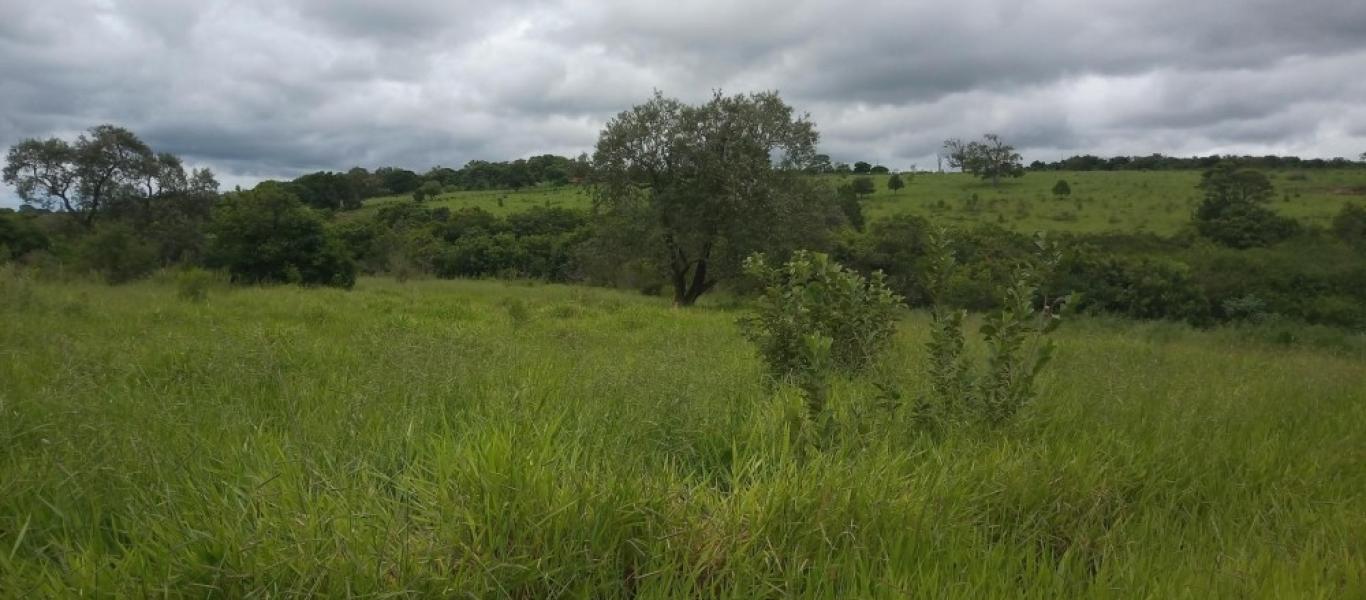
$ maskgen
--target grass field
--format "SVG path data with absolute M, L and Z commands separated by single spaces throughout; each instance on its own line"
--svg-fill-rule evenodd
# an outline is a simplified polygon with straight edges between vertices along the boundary
M 916 431 L 905 408 L 867 382 L 840 382 L 833 391 L 837 427 L 815 446 L 795 436 L 802 403 L 789 392 L 766 393 L 758 364 L 733 325 L 739 311 L 721 304 L 676 311 L 657 299 L 595 289 L 488 282 L 362 280 L 353 292 L 289 287 L 214 289 L 205 304 L 180 301 L 173 286 L 153 281 L 124 286 L 37 282 L 0 270 L 0 596 L 219 597 L 273 596 L 468 597 L 964 597 L 1349 598 L 1366 596 L 1366 360 L 1361 337 L 1296 328 L 1304 342 L 1277 345 L 1275 331 L 1226 329 L 1202 332 L 1171 324 L 1077 320 L 1059 331 L 1060 355 L 1042 378 L 1042 399 L 1005 430 Z M 923 314 L 907 314 L 879 376 L 911 398 L 922 391 Z
M 1045 231 L 1093 232 L 1108 231 L 1145 231 L 1169 236 L 1187 224 L 1202 195 L 1196 186 L 1200 179 L 1200 171 L 1092 171 L 1088 172 L 1030 172 L 1020 179 L 1005 181 L 998 188 L 969 175 L 924 173 L 913 176 L 906 188 L 894 193 L 885 188 L 887 176 L 873 176 L 877 191 L 866 199 L 865 214 L 872 219 L 896 213 L 918 214 L 945 225 L 968 226 L 985 221 L 1022 232 Z M 1366 203 L 1366 169 L 1342 170 L 1278 171 L 1270 173 L 1278 196 L 1272 207 L 1307 224 L 1326 226 L 1346 202 Z M 428 202 L 428 206 L 479 207 L 499 215 L 536 206 L 588 207 L 590 197 L 578 186 L 510 191 L 506 190 L 448 193 Z M 1050 192 L 1059 178 L 1070 182 L 1071 196 L 1059 199 Z M 372 199 L 363 214 L 400 197 Z M 831 176 L 832 184 L 848 180 Z

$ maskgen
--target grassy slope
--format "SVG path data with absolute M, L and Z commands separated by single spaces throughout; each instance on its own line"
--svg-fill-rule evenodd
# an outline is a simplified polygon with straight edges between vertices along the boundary
M 1043 399 L 1003 433 L 957 432 L 938 440 L 915 435 L 903 412 L 878 406 L 867 383 L 836 387 L 837 435 L 817 452 L 795 444 L 789 427 L 799 402 L 761 389 L 758 366 L 732 323 L 737 313 L 716 307 L 678 312 L 653 299 L 600 290 L 487 282 L 395 282 L 367 278 L 352 292 L 290 288 L 215 290 L 203 306 L 179 302 L 170 287 L 148 282 L 122 287 L 0 280 L 0 596 L 62 595 L 77 587 L 119 596 L 311 593 L 332 596 L 407 590 L 421 595 L 655 597 L 703 593 L 736 597 L 1030 597 L 1361 597 L 1366 584 L 1366 364 L 1359 351 L 1266 346 L 1234 331 L 1196 332 L 1174 325 L 1075 321 L 1060 331 L 1061 355 L 1043 379 Z M 924 318 L 910 314 L 884 369 L 910 396 L 919 393 Z
M 886 176 L 874 176 L 877 190 L 865 203 L 866 216 L 875 218 L 903 212 L 922 215 L 946 225 L 969 226 L 983 221 L 1022 231 L 1147 231 L 1168 236 L 1189 222 L 1190 215 L 1199 200 L 1199 171 L 1120 172 L 1032 172 L 994 188 L 988 183 L 964 174 L 917 174 L 906 188 L 895 194 L 886 189 Z M 1366 202 L 1366 169 L 1303 171 L 1306 180 L 1289 179 L 1293 171 L 1272 172 L 1277 194 L 1274 209 L 1307 223 L 1326 226 L 1347 201 Z M 474 205 L 499 215 L 537 205 L 587 208 L 589 199 L 580 187 L 564 187 L 506 191 L 456 192 L 429 202 L 429 206 L 446 206 L 456 209 Z M 1073 194 L 1065 199 L 1056 199 L 1050 191 L 1058 179 L 1068 180 Z M 368 201 L 365 212 L 400 198 L 392 197 Z M 979 210 L 969 210 L 967 200 L 975 193 L 979 197 Z M 828 178 L 833 184 L 846 181 L 834 176 Z

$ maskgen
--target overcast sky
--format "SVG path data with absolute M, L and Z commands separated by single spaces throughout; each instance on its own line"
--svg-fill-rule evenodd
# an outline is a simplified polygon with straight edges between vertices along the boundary
M 1075 153 L 1138 154 L 1278 153 L 1354 157 L 1366 150 L 1366 0 L 1008 0 L 809 2 L 797 0 L 544 1 L 334 0 L 0 0 L 0 147 L 35 136 L 69 136 L 101 122 L 128 126 L 154 147 L 213 168 L 228 185 L 319 170 L 396 165 L 422 171 L 434 165 L 459 166 L 474 158 L 502 160 L 549 152 L 568 155 L 590 150 L 605 119 L 649 97 L 652 89 L 696 102 L 718 88 L 728 92 L 778 90 L 796 109 L 810 113 L 822 134 L 821 148 L 839 161 L 869 160 L 895 168 L 932 167 L 941 140 L 997 132 L 1020 147 L 1026 159 L 1052 160 Z

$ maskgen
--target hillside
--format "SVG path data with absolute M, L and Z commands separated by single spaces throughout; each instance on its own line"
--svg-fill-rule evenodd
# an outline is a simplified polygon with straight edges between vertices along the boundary
M 865 199 L 865 213 L 870 220 L 897 213 L 917 214 L 948 226 L 970 226 L 976 223 L 993 223 L 1016 231 L 1119 232 L 1149 232 L 1161 235 L 1174 234 L 1187 224 L 1199 198 L 1200 171 L 1031 171 L 1020 179 L 1004 181 L 998 188 L 969 175 L 957 173 L 924 173 L 913 175 L 906 188 L 894 193 L 886 188 L 886 176 L 872 176 L 877 191 Z M 1273 208 L 1306 224 L 1326 226 L 1346 202 L 1366 203 L 1366 169 L 1320 170 L 1298 171 L 1285 170 L 1270 172 L 1278 197 Z M 523 189 L 450 192 L 426 203 L 431 207 L 445 206 L 453 210 L 474 206 L 501 215 L 535 206 L 588 208 L 590 201 L 584 189 L 574 186 Z M 380 197 L 367 202 L 360 215 L 407 197 Z M 1051 190 L 1059 179 L 1069 182 L 1071 193 L 1068 197 L 1055 197 Z M 827 176 L 830 185 L 846 183 L 854 177 Z

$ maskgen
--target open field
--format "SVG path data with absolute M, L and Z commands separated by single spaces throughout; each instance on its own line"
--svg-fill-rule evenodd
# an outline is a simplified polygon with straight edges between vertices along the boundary
M 1020 179 L 1004 181 L 999 188 L 964 173 L 917 173 L 903 190 L 893 193 L 886 188 L 886 176 L 873 176 L 877 191 L 865 200 L 865 214 L 871 219 L 898 213 L 918 214 L 945 225 L 964 226 L 987 222 L 1022 232 L 1045 231 L 1093 232 L 1110 231 L 1144 231 L 1168 236 L 1186 225 L 1202 194 L 1196 187 L 1201 171 L 1050 171 L 1030 172 Z M 1326 226 L 1343 205 L 1350 201 L 1366 204 L 1366 169 L 1271 171 L 1277 194 L 1274 210 L 1308 224 Z M 581 187 L 567 186 L 555 188 L 533 188 L 519 191 L 499 190 L 448 193 L 428 202 L 428 206 L 478 207 L 500 215 L 534 206 L 589 207 L 589 198 Z M 1070 182 L 1071 196 L 1057 199 L 1050 190 L 1059 178 Z M 390 197 L 367 201 L 368 210 L 400 198 Z M 852 179 L 830 176 L 834 185 Z
M 0 597 L 62 596 L 91 589 L 112 597 L 174 596 L 661 597 L 707 594 L 731 597 L 1362 597 L 1366 591 L 1366 365 L 1361 336 L 1297 326 L 1291 345 L 1273 329 L 1195 331 L 1176 324 L 1078 320 L 1059 331 L 1060 354 L 1042 379 L 1042 399 L 1002 431 L 953 430 L 936 437 L 917 432 L 903 402 L 865 382 L 836 385 L 836 430 L 814 447 L 795 434 L 801 401 L 787 391 L 765 392 L 758 363 L 735 329 L 737 310 L 718 304 L 681 312 L 656 299 L 597 289 L 487 282 L 362 280 L 353 292 L 292 287 L 213 289 L 203 305 L 177 300 L 174 286 L 153 281 L 121 286 L 37 282 L 0 270 Z M 907 314 L 878 377 L 909 398 L 922 393 L 923 314 Z

